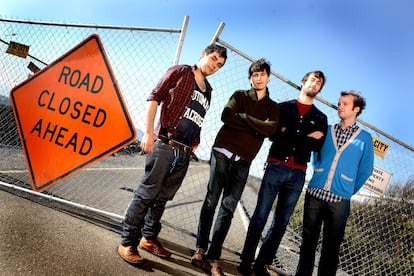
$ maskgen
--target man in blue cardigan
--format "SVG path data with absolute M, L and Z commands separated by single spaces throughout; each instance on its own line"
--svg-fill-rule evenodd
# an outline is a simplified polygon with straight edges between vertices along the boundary
M 327 135 L 322 149 L 313 155 L 313 163 L 314 173 L 306 191 L 303 222 L 303 238 L 296 275 L 307 275 L 311 276 L 314 268 L 315 253 L 320 233 L 322 222 L 323 224 L 323 237 L 321 253 L 318 269 L 318 275 L 328 276 L 335 275 L 338 266 L 340 246 L 343 240 L 347 220 L 350 213 L 350 199 L 363 185 L 372 173 L 374 159 L 372 137 L 368 132 L 360 128 L 356 123 L 356 118 L 360 115 L 366 104 L 365 99 L 357 92 L 352 90 L 341 92 L 338 104 L 338 114 L 341 122 L 329 127 Z

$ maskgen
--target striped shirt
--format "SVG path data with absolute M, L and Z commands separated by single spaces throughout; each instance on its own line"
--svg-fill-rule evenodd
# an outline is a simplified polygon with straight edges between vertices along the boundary
M 342 129 L 340 123 L 335 124 L 334 126 L 336 142 L 337 142 L 338 149 L 342 147 L 351 137 L 359 128 L 355 121 L 353 124 L 349 126 L 344 129 Z M 329 191 L 321 189 L 315 188 L 308 188 L 307 193 L 312 196 L 323 201 L 332 203 L 339 202 L 343 200 L 343 198 Z

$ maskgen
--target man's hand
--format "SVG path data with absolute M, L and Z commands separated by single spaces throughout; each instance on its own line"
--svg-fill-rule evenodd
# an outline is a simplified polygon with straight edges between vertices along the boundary
M 311 133 L 306 136 L 316 139 L 321 139 L 324 135 L 322 131 L 315 131 Z
M 154 142 L 154 138 L 152 134 L 144 134 L 144 135 L 141 141 L 140 145 L 143 152 L 144 153 L 151 153 L 153 149 Z

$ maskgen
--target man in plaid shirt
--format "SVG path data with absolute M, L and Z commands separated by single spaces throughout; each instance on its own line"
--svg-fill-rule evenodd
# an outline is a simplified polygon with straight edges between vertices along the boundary
M 226 48 L 213 44 L 202 51 L 201 57 L 196 65 L 175 65 L 167 70 L 149 96 L 146 115 L 146 130 L 141 142 L 142 151 L 148 154 L 145 163 L 145 173 L 137 188 L 125 214 L 121 245 L 118 246 L 118 253 L 127 262 L 133 264 L 141 263 L 143 259 L 138 252 L 137 246 L 164 259 L 170 257 L 171 253 L 161 245 L 157 238 L 161 228 L 160 220 L 168 200 L 172 200 L 182 183 L 187 171 L 191 157 L 200 141 L 201 125 L 210 103 L 212 88 L 206 77 L 215 73 L 224 65 L 227 58 Z M 158 105 L 161 105 L 159 122 L 154 126 Z

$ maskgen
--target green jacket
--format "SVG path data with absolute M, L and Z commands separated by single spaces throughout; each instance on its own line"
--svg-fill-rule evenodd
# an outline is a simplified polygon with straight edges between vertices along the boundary
M 278 103 L 270 99 L 268 89 L 265 97 L 258 101 L 255 89 L 247 90 L 237 90 L 230 98 L 223 110 L 221 118 L 224 124 L 220 129 L 216 137 L 213 147 L 225 148 L 234 154 L 238 155 L 243 159 L 249 162 L 253 160 L 259 151 L 265 137 L 270 137 L 276 132 L 278 125 L 280 110 Z

